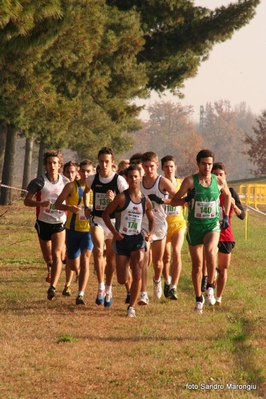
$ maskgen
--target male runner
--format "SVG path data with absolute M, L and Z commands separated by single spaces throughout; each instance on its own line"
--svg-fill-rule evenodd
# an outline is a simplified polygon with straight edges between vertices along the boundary
M 92 174 L 93 170 L 93 163 L 89 160 L 84 160 L 80 162 L 80 180 L 75 180 L 67 184 L 55 202 L 55 208 L 60 210 L 67 211 L 66 232 L 66 244 L 67 248 L 66 273 L 67 278 L 66 285 L 63 291 L 63 295 L 70 296 L 71 292 L 70 285 L 72 277 L 73 271 L 80 270 L 78 283 L 79 285 L 79 291 L 76 300 L 77 305 L 85 305 L 84 298 L 84 294 L 87 284 L 89 276 L 89 263 L 91 254 L 93 247 L 91 236 L 89 232 L 89 222 L 85 215 L 83 200 L 83 194 L 88 176 Z
M 62 254 L 64 249 L 65 237 L 64 224 L 66 220 L 66 213 L 55 209 L 54 204 L 58 196 L 69 180 L 64 176 L 59 173 L 63 163 L 62 155 L 60 151 L 46 151 L 44 154 L 44 159 L 43 163 L 46 169 L 46 173 L 32 180 L 27 187 L 28 192 L 24 200 L 24 205 L 31 207 L 36 207 L 36 214 L 37 218 L 35 226 L 37 232 L 42 253 L 47 265 L 49 278 L 49 268 L 51 268 L 50 286 L 47 292 L 47 297 L 50 301 L 54 298 L 57 284 L 60 276 L 62 265 Z
M 105 224 L 102 218 L 102 214 L 107 206 L 119 192 L 123 192 L 128 186 L 126 180 L 113 171 L 114 159 L 114 155 L 112 149 L 108 147 L 103 147 L 98 153 L 98 159 L 100 171 L 97 173 L 88 177 L 83 196 L 86 218 L 91 216 L 90 223 L 91 226 L 90 231 L 94 248 L 93 247 L 94 264 L 97 275 L 98 283 L 98 294 L 96 298 L 96 304 L 101 305 L 102 303 L 106 307 L 110 307 L 112 303 L 112 280 L 115 267 L 115 255 L 112 249 L 112 240 L 113 236 L 111 232 Z M 93 208 L 91 212 L 89 208 L 89 194 L 91 189 L 93 192 Z M 105 271 L 104 269 L 104 242 L 106 245 L 106 264 Z M 104 282 L 104 272 L 106 273 L 106 286 Z M 114 215 L 111 215 L 114 224 Z
M 214 305 L 216 301 L 214 295 L 214 282 L 217 248 L 219 240 L 220 231 L 219 210 L 219 198 L 221 190 L 224 194 L 224 214 L 221 228 L 229 228 L 229 212 L 231 204 L 231 195 L 229 190 L 225 181 L 211 173 L 214 160 L 214 155 L 210 150 L 204 149 L 199 152 L 196 158 L 198 169 L 198 173 L 187 177 L 183 181 L 179 190 L 173 198 L 171 202 L 172 205 L 183 205 L 189 201 L 189 206 L 187 239 L 192 262 L 192 278 L 196 299 L 196 305 L 194 311 L 198 313 L 202 313 L 205 300 L 201 292 L 201 281 L 203 261 L 203 247 L 205 252 L 208 274 L 208 279 L 206 295 L 206 300 L 209 305 Z M 188 197 L 182 198 L 188 191 Z
M 164 286 L 164 296 L 173 300 L 178 300 L 177 290 L 177 286 L 182 268 L 181 251 L 183 245 L 186 226 L 186 222 L 184 218 L 182 205 L 174 207 L 170 205 L 165 205 L 165 211 L 167 216 L 166 220 L 168 224 L 168 229 L 167 233 L 165 250 L 163 258 L 164 265 L 163 272 L 165 281 Z M 175 158 L 171 155 L 167 155 L 161 159 L 161 167 L 164 173 L 164 175 L 173 185 L 177 192 L 181 185 L 181 179 L 176 178 L 175 174 L 177 169 Z M 170 274 L 170 269 L 171 271 L 171 277 Z
M 171 200 L 168 196 L 172 197 L 176 192 L 175 188 L 169 180 L 157 173 L 158 166 L 159 166 L 157 153 L 151 152 L 147 152 L 142 155 L 142 166 L 145 173 L 140 187 L 143 194 L 149 197 L 152 202 L 155 225 L 152 237 L 151 246 L 152 260 L 154 268 L 154 275 L 153 279 L 154 291 L 154 295 L 157 299 L 161 298 L 162 293 L 161 278 L 163 267 L 163 257 L 165 246 L 167 227 L 166 217 L 164 208 L 164 204 L 169 204 Z M 149 247 L 145 257 L 143 271 L 141 293 L 139 303 L 141 305 L 147 305 L 149 302 L 147 291 L 147 280 L 149 260 Z M 142 225 L 143 230 L 147 232 L 148 230 L 148 219 L 144 214 Z
M 151 240 L 152 233 L 154 226 L 154 220 L 152 210 L 152 205 L 149 199 L 142 194 L 140 190 L 140 183 L 142 179 L 141 174 L 141 169 L 136 165 L 131 165 L 125 171 L 129 188 L 123 192 L 117 195 L 112 202 L 108 205 L 103 214 L 103 219 L 114 236 L 113 248 L 116 255 L 116 263 L 117 279 L 119 284 L 126 284 L 129 277 L 129 267 L 132 271 L 132 280 L 130 292 L 130 300 L 127 312 L 128 317 L 135 317 L 135 308 L 141 287 L 142 269 L 143 265 L 144 253 L 146 247 L 145 242 Z M 149 223 L 148 231 L 145 235 L 142 231 L 142 219 L 145 212 Z M 109 216 L 115 212 L 116 218 L 116 223 L 114 227 Z

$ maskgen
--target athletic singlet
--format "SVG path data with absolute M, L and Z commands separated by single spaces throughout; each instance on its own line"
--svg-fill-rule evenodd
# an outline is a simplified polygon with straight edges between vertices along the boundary
M 221 229 L 221 231 L 219 241 L 222 242 L 234 242 L 235 240 L 233 235 L 232 226 L 233 207 L 231 206 L 229 213 L 229 227 L 226 229 Z M 221 215 L 221 219 L 224 215 L 224 196 L 223 191 L 220 195 L 220 201 Z M 230 191 L 233 198 L 232 190 L 234 190 L 230 188 Z
M 57 198 L 62 191 L 64 187 L 69 181 L 68 179 L 61 175 L 59 175 L 58 181 L 55 183 L 50 182 L 50 181 L 45 174 L 42 177 L 44 181 L 44 184 L 41 190 L 38 191 L 36 195 L 36 200 L 41 202 L 48 200 L 52 203 L 47 207 L 37 207 L 36 210 L 37 219 L 44 222 L 52 224 L 65 223 L 66 219 L 66 215 L 64 211 L 54 209 L 54 204 Z
M 211 173 L 211 183 L 209 187 L 204 187 L 199 183 L 198 174 L 194 174 L 193 177 L 194 185 L 196 192 L 195 198 L 189 202 L 188 211 L 188 219 L 189 223 L 194 224 L 207 225 L 210 223 L 217 223 L 219 220 L 219 201 L 220 191 L 217 182 L 216 176 Z
M 91 186 L 91 188 L 93 192 L 93 208 L 92 215 L 102 217 L 102 215 L 107 206 L 111 201 L 112 200 L 106 197 L 106 193 L 108 190 L 112 190 L 116 196 L 117 192 L 118 194 L 117 180 L 118 176 L 116 173 L 113 178 L 110 182 L 105 184 L 100 181 L 99 177 L 99 173 L 97 173 Z M 114 214 L 109 216 L 111 217 L 109 218 L 114 218 Z
M 175 223 L 184 220 L 183 211 L 183 207 L 181 206 L 172 206 L 168 204 L 166 205 L 165 206 L 165 212 L 167 216 L 166 219 L 167 223 Z M 176 191 L 178 191 L 181 185 L 181 180 L 177 178 L 175 180 L 176 184 L 175 185 Z
M 137 203 L 132 201 L 129 194 L 129 190 L 125 190 L 124 192 L 126 200 L 125 205 L 122 209 L 116 211 L 116 229 L 122 234 L 129 235 L 136 235 L 141 233 L 142 220 L 145 213 L 145 196 L 142 194 L 141 202 Z
M 155 229 L 166 224 L 166 216 L 164 208 L 165 204 L 159 204 L 155 202 L 152 201 L 152 209 L 154 217 L 155 227 Z M 160 182 L 162 177 L 163 176 L 159 175 L 158 176 L 152 187 L 148 188 L 145 188 L 143 179 L 140 186 L 141 192 L 145 195 L 143 196 L 147 196 L 151 194 L 155 194 L 159 197 L 163 199 L 166 198 L 166 194 L 163 193 L 160 189 Z M 146 215 L 144 215 L 143 220 L 143 226 L 147 227 L 148 225 L 148 220 Z
M 73 184 L 73 190 L 71 194 L 67 199 L 66 201 L 67 205 L 78 205 L 82 208 L 81 209 L 77 214 L 73 213 L 70 211 L 67 212 L 67 219 L 65 227 L 68 229 L 80 232 L 88 232 L 89 230 L 89 220 L 86 219 L 83 202 L 83 194 L 85 186 L 86 185 L 81 185 L 79 181 L 74 181 Z

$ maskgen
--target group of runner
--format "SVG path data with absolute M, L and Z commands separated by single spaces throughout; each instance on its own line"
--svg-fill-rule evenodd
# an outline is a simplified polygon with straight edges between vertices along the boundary
M 205 300 L 209 305 L 220 304 L 223 291 L 225 286 L 231 251 L 234 245 L 231 221 L 233 212 L 243 220 L 245 213 L 237 193 L 227 187 L 225 166 L 221 162 L 214 164 L 214 154 L 208 150 L 201 150 L 196 157 L 198 172 L 182 181 L 176 177 L 177 164 L 173 156 L 167 155 L 161 159 L 161 166 L 164 176 L 158 174 L 159 161 L 156 153 L 150 152 L 134 154 L 131 158 L 120 162 L 118 172 L 115 167 L 114 153 L 110 147 L 102 147 L 98 153 L 98 165 L 96 170 L 91 160 L 83 160 L 78 166 L 68 162 L 68 168 L 64 167 L 64 176 L 60 173 L 63 163 L 61 151 L 47 151 L 44 155 L 44 164 L 46 173 L 32 180 L 29 184 L 24 202 L 26 206 L 36 207 L 37 215 L 35 227 L 37 231 L 41 250 L 48 269 L 47 281 L 50 285 L 47 292 L 48 301 L 56 296 L 56 290 L 61 272 L 64 249 L 66 245 L 66 283 L 62 295 L 71 296 L 71 281 L 75 272 L 79 274 L 79 286 L 76 305 L 85 305 L 84 296 L 89 276 L 89 264 L 92 253 L 98 282 L 98 290 L 95 303 L 109 308 L 113 302 L 112 283 L 115 270 L 119 284 L 124 284 L 126 288 L 127 315 L 134 318 L 136 314 L 136 305 L 148 305 L 149 299 L 147 288 L 149 264 L 153 263 L 153 291 L 155 298 L 160 299 L 162 295 L 172 300 L 178 300 L 177 287 L 182 267 L 181 250 L 186 233 L 192 264 L 192 278 L 196 299 L 195 312 L 202 313 Z M 217 286 L 217 296 L 214 295 L 216 269 L 218 269 Z M 182 210 L 188 206 L 188 218 L 187 223 Z M 164 288 L 161 280 L 164 276 Z M 206 297 L 201 293 L 206 290 Z M 219 252 L 217 265 L 217 249 Z

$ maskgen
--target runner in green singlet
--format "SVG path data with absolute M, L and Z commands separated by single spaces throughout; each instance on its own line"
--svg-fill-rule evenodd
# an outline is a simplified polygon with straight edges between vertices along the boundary
M 180 205 L 184 205 L 187 201 L 189 204 L 187 239 L 192 262 L 192 278 L 196 299 L 195 313 L 202 313 L 205 300 L 201 292 L 201 283 L 203 260 L 203 247 L 205 252 L 208 274 L 208 279 L 206 295 L 206 300 L 209 305 L 215 305 L 214 286 L 213 282 L 215 274 L 217 247 L 220 233 L 219 212 L 219 196 L 221 191 L 223 191 L 225 200 L 225 211 L 222 222 L 222 228 L 228 228 L 229 213 L 231 201 L 231 195 L 228 186 L 224 180 L 211 174 L 214 158 L 214 154 L 209 150 L 201 150 L 197 155 L 196 159 L 199 172 L 194 175 L 185 178 L 179 190 L 173 198 L 171 204 L 175 206 Z M 187 197 L 183 198 L 186 193 L 188 193 Z

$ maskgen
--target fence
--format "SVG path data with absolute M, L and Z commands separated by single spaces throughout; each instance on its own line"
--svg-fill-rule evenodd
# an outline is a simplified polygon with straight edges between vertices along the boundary
M 239 186 L 239 190 L 238 191 L 241 201 L 242 202 L 247 205 L 252 206 L 256 209 L 258 209 L 258 205 L 266 205 L 266 184 L 249 184 L 247 185 L 243 184 Z

